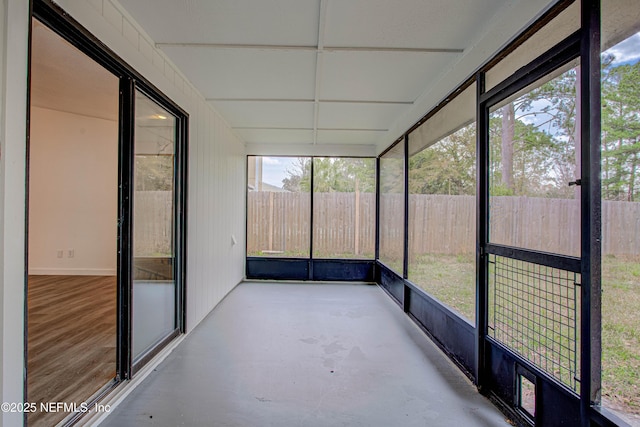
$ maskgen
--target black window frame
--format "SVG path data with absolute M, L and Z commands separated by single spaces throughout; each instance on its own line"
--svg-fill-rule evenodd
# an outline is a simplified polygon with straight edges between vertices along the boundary
M 254 154 L 247 154 L 245 163 L 246 175 L 248 181 L 249 157 L 280 157 L 295 158 L 300 157 L 310 160 L 310 186 L 309 257 L 264 257 L 247 255 L 248 243 L 245 247 L 245 279 L 250 280 L 284 280 L 330 282 L 375 282 L 375 258 L 356 258 L 352 259 L 322 258 L 315 258 L 313 251 L 314 211 L 314 159 L 319 158 L 335 158 L 370 159 L 375 161 L 375 169 L 376 183 L 379 171 L 377 158 L 373 156 L 288 155 L 284 156 L 280 155 L 273 156 Z M 245 206 L 248 206 L 248 197 L 249 191 L 247 182 L 245 186 Z M 245 235 L 248 235 L 248 215 L 245 209 Z M 377 185 L 376 186 L 376 224 L 377 225 L 378 206 Z M 375 249 L 377 254 L 378 243 L 377 234 L 378 230 L 376 226 L 376 236 Z

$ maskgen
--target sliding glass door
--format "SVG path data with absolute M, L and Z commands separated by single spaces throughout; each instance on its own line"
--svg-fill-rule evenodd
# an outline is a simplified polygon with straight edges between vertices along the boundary
M 53 425 L 74 414 L 71 408 L 96 399 L 117 381 L 117 286 L 120 278 L 117 273 L 118 153 L 119 80 L 116 76 L 37 19 L 32 19 L 32 38 L 31 42 L 28 201 L 28 246 L 26 338 L 26 402 L 35 403 L 37 411 L 26 411 L 26 422 L 31 426 Z M 51 402 L 64 402 L 66 406 L 55 411 L 42 410 L 41 406 Z
M 177 326 L 176 318 L 175 241 L 175 149 L 177 122 L 175 116 L 136 89 L 135 98 L 135 124 L 133 182 L 133 273 L 133 339 L 132 354 L 134 363 L 174 332 Z
M 184 310 L 188 114 L 136 71 L 92 39 L 78 23 L 47 0 L 33 0 L 30 60 L 30 98 L 29 102 L 27 246 L 25 340 L 25 401 L 36 403 L 39 410 L 25 416 L 28 425 L 70 424 L 79 420 L 85 412 L 72 410 L 82 403 L 90 407 L 101 400 L 121 382 L 129 379 L 185 329 Z M 40 403 L 65 403 L 65 408 L 42 412 Z

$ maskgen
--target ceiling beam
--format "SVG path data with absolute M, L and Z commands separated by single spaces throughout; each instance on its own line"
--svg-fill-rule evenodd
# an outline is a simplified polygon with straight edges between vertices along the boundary
M 289 50 L 316 51 L 318 50 L 317 46 L 293 45 L 271 45 L 249 44 L 231 44 L 209 43 L 156 43 L 155 46 L 161 49 L 164 47 L 188 47 L 212 49 L 243 49 L 266 50 Z
M 338 52 L 342 51 L 347 52 L 393 52 L 416 53 L 463 53 L 465 49 L 449 48 L 411 48 L 389 47 L 334 47 L 324 46 L 324 52 Z
M 277 127 L 255 126 L 233 126 L 232 128 L 236 130 L 275 130 L 316 131 L 356 131 L 379 132 L 386 132 L 390 129 L 372 128 L 331 128 L 317 127 L 313 128 L 297 127 Z
M 320 0 L 319 10 L 318 27 L 317 46 L 316 59 L 314 99 L 313 136 L 313 144 L 317 144 L 319 109 L 319 99 L 321 88 L 324 42 L 328 4 L 329 0 Z
M 302 51 L 325 52 L 329 53 L 334 52 L 393 52 L 416 53 L 463 53 L 465 49 L 453 48 L 416 48 L 394 47 L 377 47 L 373 46 L 369 47 L 341 46 L 324 46 L 319 43 L 319 46 L 295 45 L 271 45 L 249 44 L 231 44 L 209 43 L 196 43 L 164 42 L 155 44 L 156 48 L 171 47 L 188 47 L 214 49 L 241 49 L 260 50 L 293 51 L 298 50 Z
M 415 101 L 397 101 L 375 100 L 336 99 L 321 99 L 317 100 L 313 99 L 298 99 L 276 98 L 205 98 L 206 101 L 211 102 L 274 102 L 297 103 L 312 103 L 316 102 L 321 103 L 334 103 L 357 104 L 369 104 L 392 105 L 412 105 Z
M 291 102 L 310 103 L 314 102 L 314 99 L 297 99 L 275 98 L 205 98 L 206 101 L 211 102 Z
M 390 129 L 370 128 L 319 128 L 316 130 L 323 131 L 359 131 L 378 132 L 386 132 Z
M 231 128 L 239 130 L 294 130 L 298 131 L 299 130 L 308 131 L 313 130 L 313 128 L 301 127 L 278 127 L 258 126 L 234 126 Z
M 411 101 L 397 101 L 375 100 L 361 100 L 339 99 L 322 99 L 318 102 L 325 103 L 338 103 L 361 104 L 366 104 L 399 105 L 411 105 L 415 102 Z

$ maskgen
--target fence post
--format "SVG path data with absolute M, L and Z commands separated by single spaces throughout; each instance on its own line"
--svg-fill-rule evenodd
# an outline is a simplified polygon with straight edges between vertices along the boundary
M 355 255 L 359 255 L 360 252 L 359 249 L 360 221 L 360 199 L 359 184 L 359 180 L 360 179 L 356 178 L 355 185 L 355 223 L 354 228 L 355 226 L 354 233 L 354 249 Z
M 273 251 L 273 246 L 274 224 L 274 194 L 273 192 L 269 192 L 269 234 L 268 243 L 269 251 Z

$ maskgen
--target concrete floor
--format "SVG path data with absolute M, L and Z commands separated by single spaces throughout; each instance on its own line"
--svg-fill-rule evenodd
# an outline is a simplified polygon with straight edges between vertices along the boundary
M 488 401 L 450 361 L 404 314 L 381 289 L 374 285 L 242 283 L 228 296 L 104 422 L 103 426 L 449 426 L 510 426 L 503 415 Z

